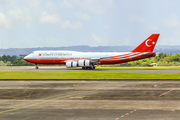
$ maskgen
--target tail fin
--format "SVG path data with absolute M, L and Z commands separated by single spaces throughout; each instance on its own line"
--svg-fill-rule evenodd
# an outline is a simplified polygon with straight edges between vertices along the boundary
M 149 37 L 137 47 L 131 52 L 153 52 L 155 46 L 160 34 L 153 34 Z

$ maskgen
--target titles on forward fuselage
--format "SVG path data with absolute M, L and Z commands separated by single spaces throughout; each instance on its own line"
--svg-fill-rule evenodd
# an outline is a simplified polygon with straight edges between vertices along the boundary
M 69 56 L 73 54 L 70 53 L 40 53 L 39 56 Z

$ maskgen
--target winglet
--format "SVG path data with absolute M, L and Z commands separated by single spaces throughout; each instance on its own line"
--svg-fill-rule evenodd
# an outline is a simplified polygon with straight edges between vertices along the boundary
M 156 44 L 160 34 L 153 34 L 149 37 L 137 47 L 131 52 L 153 52 L 154 48 Z

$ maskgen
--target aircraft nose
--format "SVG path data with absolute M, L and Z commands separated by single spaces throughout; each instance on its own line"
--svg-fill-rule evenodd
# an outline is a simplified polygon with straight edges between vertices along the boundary
M 28 54 L 27 56 L 24 57 L 24 60 L 28 60 L 29 58 Z

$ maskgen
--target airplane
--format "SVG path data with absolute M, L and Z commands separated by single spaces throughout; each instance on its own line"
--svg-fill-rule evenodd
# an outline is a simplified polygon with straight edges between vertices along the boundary
M 38 64 L 55 64 L 62 65 L 62 64 L 66 65 L 67 68 L 76 67 L 82 67 L 82 69 L 91 69 L 91 70 L 95 69 L 95 67 L 99 65 L 103 65 L 118 64 L 127 62 L 132 61 L 148 58 L 157 56 L 156 55 L 155 51 L 154 53 L 153 51 L 158 39 L 160 34 L 153 34 L 144 41 L 137 47 L 132 51 L 130 52 L 87 52 L 67 51 L 35 51 L 28 55 L 24 57 L 24 60 L 31 63 L 33 63 L 37 66 L 34 68 L 38 69 Z

